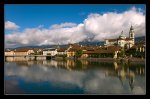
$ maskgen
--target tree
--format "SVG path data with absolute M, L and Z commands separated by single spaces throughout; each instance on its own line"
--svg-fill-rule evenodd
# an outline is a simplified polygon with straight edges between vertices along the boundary
M 76 57 L 78 58 L 82 56 L 83 52 L 82 50 L 77 50 L 75 54 Z
M 122 48 L 120 53 L 119 54 L 120 57 L 124 57 L 125 56 L 125 52 L 124 48 Z

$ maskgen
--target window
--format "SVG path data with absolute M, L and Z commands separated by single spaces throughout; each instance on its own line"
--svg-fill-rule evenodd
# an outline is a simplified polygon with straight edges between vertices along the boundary
M 133 34 L 131 34 L 131 37 L 133 37 Z

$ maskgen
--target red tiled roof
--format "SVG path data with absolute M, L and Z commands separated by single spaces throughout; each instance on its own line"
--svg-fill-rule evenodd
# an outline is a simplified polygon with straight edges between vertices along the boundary
M 130 48 L 132 49 L 139 48 L 135 45 Z
M 80 45 L 78 44 L 68 44 L 72 47 L 68 50 L 69 52 L 76 51 L 82 49 Z
M 108 46 L 107 48 L 108 50 L 119 51 L 121 48 L 122 47 L 116 46 Z
M 92 51 L 100 48 L 99 47 L 99 46 L 85 46 L 80 48 L 83 50 L 85 50 Z
M 96 50 L 94 51 L 86 51 L 82 53 L 87 54 L 94 54 L 107 53 L 114 53 L 114 51 L 110 50 Z
M 131 49 L 143 47 L 146 47 L 143 45 L 135 45 L 131 47 Z
M 98 48 L 92 51 L 86 51 L 82 53 L 89 54 L 93 54 L 106 53 L 115 53 L 113 52 L 118 51 L 122 48 L 118 46 L 107 46 L 109 47 L 104 47 Z
M 13 50 L 15 51 L 13 52 L 27 52 L 29 50 L 34 50 L 31 48 L 18 48 Z
M 59 52 L 66 52 L 64 51 L 68 49 L 65 48 L 60 48 L 56 51 Z
M 75 49 L 71 48 L 67 51 L 70 52 L 74 52 L 78 50 L 79 49 Z

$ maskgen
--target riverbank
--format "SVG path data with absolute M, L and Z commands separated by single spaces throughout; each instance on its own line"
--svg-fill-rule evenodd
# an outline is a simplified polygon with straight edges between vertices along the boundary
M 111 62 L 116 61 L 116 59 L 110 58 L 78 58 L 78 60 L 82 60 L 95 61 L 107 62 Z
M 142 58 L 136 58 L 132 57 L 134 58 L 130 58 L 127 60 L 131 63 L 145 63 L 146 61 L 146 59 Z
M 145 63 L 145 59 L 143 58 L 144 59 L 140 58 L 137 58 L 133 57 L 131 58 L 116 58 L 118 59 L 110 58 L 79 58 L 76 60 L 82 60 L 95 61 L 108 62 L 126 62 L 129 63 L 127 62 L 134 63 Z M 54 58 L 56 59 L 54 60 L 58 60 L 59 59 L 60 60 L 64 58 Z M 65 58 L 66 59 L 74 60 L 74 58 Z
M 44 57 L 36 57 L 37 58 L 35 59 L 35 57 L 5 57 L 7 58 L 4 60 L 9 61 L 29 61 L 27 60 L 31 61 L 32 60 L 38 60 L 36 61 L 41 60 L 52 60 L 50 59 L 58 61 L 56 60 L 83 60 L 92 61 L 107 62 L 118 62 L 133 63 L 144 63 L 145 64 L 146 59 L 142 58 L 136 58 L 134 57 L 130 58 L 132 57 L 128 58 L 130 57 L 126 58 L 116 58 L 118 59 L 110 58 L 80 58 L 76 59 L 72 57 L 72 58 L 65 57 L 67 58 L 61 57 L 55 57 L 48 59 Z

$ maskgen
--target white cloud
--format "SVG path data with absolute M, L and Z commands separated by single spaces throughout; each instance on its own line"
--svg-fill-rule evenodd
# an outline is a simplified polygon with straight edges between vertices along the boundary
M 15 30 L 19 28 L 19 26 L 14 23 L 10 21 L 6 21 L 5 24 L 5 29 L 11 30 Z
M 49 28 L 44 28 L 40 26 L 36 28 L 29 28 L 19 33 L 14 32 L 14 33 L 5 35 L 5 40 L 6 46 L 8 46 L 14 42 L 15 45 L 34 45 L 53 44 L 58 44 L 58 43 L 62 44 L 66 44 L 71 41 L 75 42 L 79 42 L 90 37 L 94 40 L 102 41 L 107 38 L 116 38 L 120 35 L 122 30 L 123 30 L 125 35 L 128 37 L 129 31 L 131 24 L 133 25 L 135 32 L 135 36 L 141 36 L 145 35 L 145 16 L 141 10 L 140 11 L 136 8 L 134 7 L 126 11 L 120 13 L 114 12 L 107 12 L 102 14 L 96 13 L 92 13 L 88 15 L 88 17 L 82 21 L 84 22 L 79 24 L 66 22 L 67 23 L 55 24 L 53 25 Z
M 55 24 L 53 25 L 49 28 L 55 29 L 68 27 L 73 27 L 77 25 L 75 23 L 65 22 L 67 23 Z
M 138 12 L 134 7 L 128 11 L 122 12 L 124 13 L 109 12 L 101 15 L 99 14 L 90 14 L 86 20 L 85 19 L 84 24 L 86 31 L 87 31 L 93 35 L 95 40 L 103 40 L 103 38 L 115 38 L 119 36 L 122 30 L 123 30 L 126 36 L 128 36 L 130 25 L 131 27 L 131 23 L 132 23 L 135 29 L 135 36 L 141 36 L 145 35 L 145 15 L 144 15 L 140 12 Z

